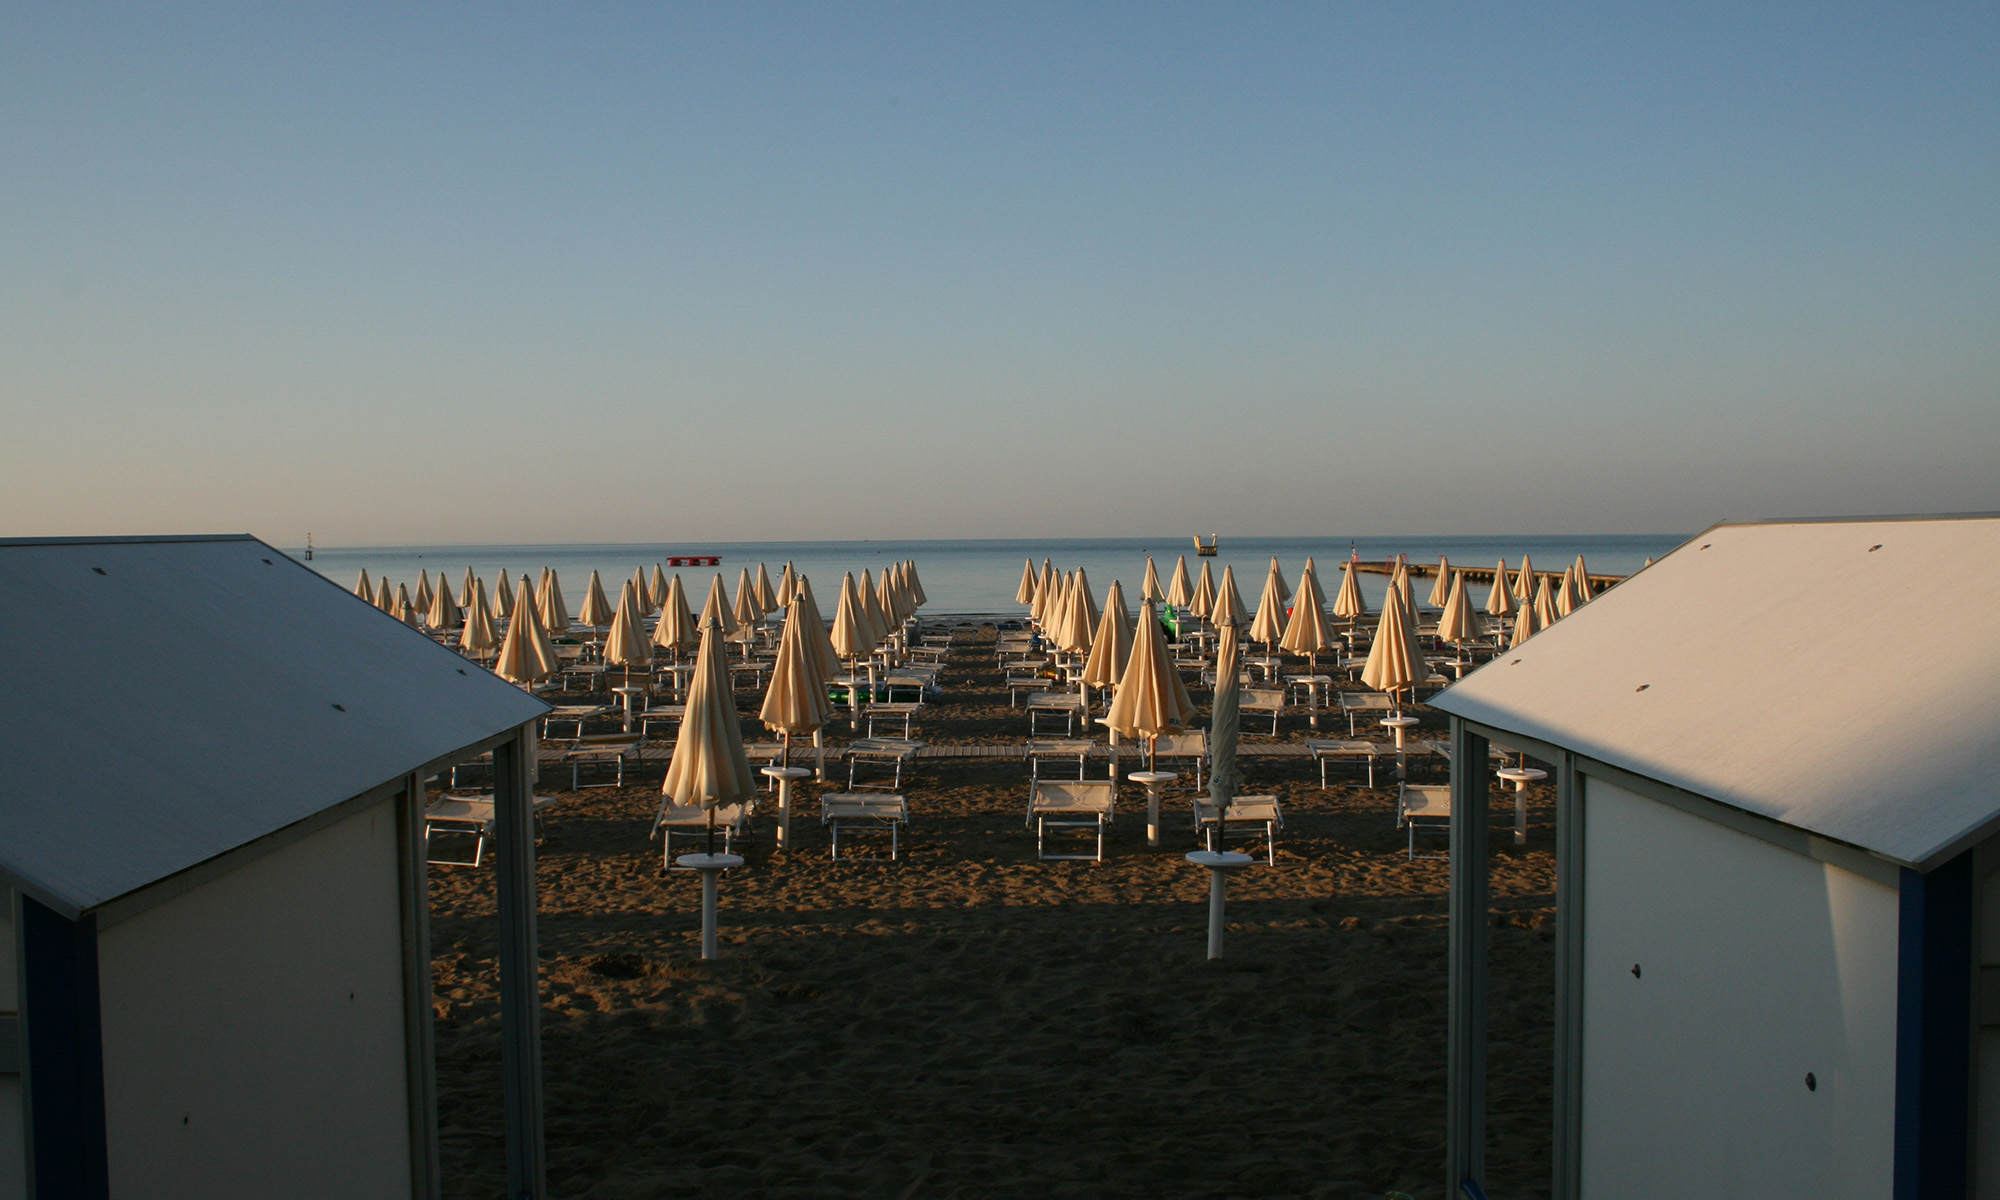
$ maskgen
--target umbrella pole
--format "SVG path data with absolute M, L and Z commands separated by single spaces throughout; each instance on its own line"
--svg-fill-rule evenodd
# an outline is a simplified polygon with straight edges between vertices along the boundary
M 707 820 L 704 851 L 705 855 L 714 856 L 714 838 L 715 834 L 714 821 L 714 808 L 710 807 L 707 811 Z
M 813 742 L 815 750 L 816 768 L 816 774 L 815 781 L 822 784 L 826 782 L 825 762 L 825 749 L 822 730 L 816 727 L 813 732 Z

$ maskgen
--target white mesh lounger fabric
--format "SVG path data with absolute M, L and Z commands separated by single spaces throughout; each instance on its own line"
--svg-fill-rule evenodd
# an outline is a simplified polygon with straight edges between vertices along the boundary
M 1315 739 L 1303 743 L 1318 763 L 1322 789 L 1328 787 L 1326 771 L 1329 760 L 1361 763 L 1366 766 L 1368 787 L 1375 787 L 1375 762 L 1382 752 L 1379 744 L 1363 740 Z
M 891 840 L 890 853 L 886 858 L 854 858 L 850 855 L 847 861 L 864 862 L 896 861 L 899 853 L 899 830 L 909 825 L 909 810 L 905 796 L 894 794 L 849 794 L 825 795 L 821 797 L 821 820 L 831 833 L 831 859 L 841 860 L 840 841 L 843 831 L 888 832 Z
M 1267 863 L 1275 866 L 1275 841 L 1277 831 L 1283 828 L 1282 812 L 1276 795 L 1235 796 L 1222 812 L 1218 830 L 1216 807 L 1200 795 L 1194 800 L 1194 815 L 1198 837 L 1203 838 L 1210 850 L 1226 849 L 1227 839 L 1263 837 L 1266 845 Z
M 1113 819 L 1115 786 L 1111 780 L 1078 780 L 1074 781 L 1037 781 L 1033 786 L 1030 802 L 1030 819 L 1035 832 L 1038 859 L 1046 860 L 1078 860 L 1103 861 L 1104 829 Z M 1046 834 L 1052 829 L 1089 830 L 1095 833 L 1095 850 L 1089 854 L 1048 854 L 1045 845 Z
M 1419 830 L 1443 834 L 1448 838 L 1452 805 L 1451 788 L 1447 785 L 1413 785 L 1405 783 L 1399 785 L 1397 814 L 1399 825 L 1408 828 L 1408 857 L 1413 860 L 1417 858 L 1449 858 L 1448 852 L 1418 855 L 1415 850 L 1415 839 Z
M 672 838 L 675 833 L 705 837 L 709 822 L 708 811 L 697 806 L 685 807 L 675 804 L 671 796 L 662 796 L 662 804 L 651 833 L 663 837 L 663 865 L 669 869 L 681 870 L 673 864 Z M 714 811 L 714 826 L 723 839 L 723 852 L 730 852 L 735 839 L 746 835 L 753 805 L 735 804 L 717 807 Z

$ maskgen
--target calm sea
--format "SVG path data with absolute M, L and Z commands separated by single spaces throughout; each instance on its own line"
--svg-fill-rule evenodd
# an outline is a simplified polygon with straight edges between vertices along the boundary
M 617 583 L 672 556 L 711 555 L 721 558 L 721 566 L 678 569 L 696 608 L 719 571 L 733 595 L 740 569 L 765 564 L 774 583 L 787 561 L 812 580 L 816 597 L 831 617 L 843 572 L 875 572 L 899 560 L 914 559 L 933 614 L 1019 614 L 1015 598 L 1024 562 L 1048 559 L 1061 571 L 1084 568 L 1100 601 L 1112 580 L 1122 581 L 1129 604 L 1136 607 L 1147 555 L 1152 556 L 1166 586 L 1179 556 L 1186 554 L 1191 578 L 1198 578 L 1200 564 L 1189 538 L 1170 538 L 628 544 L 563 544 L 316 548 L 311 567 L 348 588 L 362 571 L 414 587 L 421 569 L 459 583 L 468 567 L 491 588 L 502 570 L 517 581 L 523 573 L 538 579 L 544 565 L 557 571 L 571 612 L 580 604 L 591 570 L 599 571 L 614 604 Z M 1611 536 L 1284 538 L 1224 537 L 1211 569 L 1219 582 L 1223 566 L 1233 565 L 1240 594 L 1254 608 L 1274 556 L 1291 585 L 1310 556 L 1329 595 L 1338 585 L 1338 565 L 1352 553 L 1373 561 L 1403 552 L 1414 562 L 1435 563 L 1442 553 L 1455 565 L 1491 567 L 1503 556 L 1514 571 L 1526 553 L 1541 570 L 1561 569 L 1582 554 L 1592 574 L 1628 574 L 1679 545 L 1688 535 Z M 1379 604 L 1387 578 L 1363 574 L 1359 579 L 1372 608 Z M 1484 587 L 1474 590 L 1474 602 L 1484 602 Z

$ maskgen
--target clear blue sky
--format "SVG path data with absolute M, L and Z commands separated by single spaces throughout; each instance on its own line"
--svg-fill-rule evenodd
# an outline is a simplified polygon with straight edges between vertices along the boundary
M 2000 509 L 2000 5 L 1961 5 L 554 5 L 4 5 L 0 22 L 0 535 L 249 530 L 286 545 L 486 541 L 1224 534 L 1635 532 L 1693 529 L 1723 517 Z

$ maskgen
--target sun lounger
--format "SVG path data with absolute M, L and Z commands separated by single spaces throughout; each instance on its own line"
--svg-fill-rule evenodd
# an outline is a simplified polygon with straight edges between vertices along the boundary
M 871 738 L 876 737 L 875 724 L 877 720 L 901 722 L 903 739 L 910 739 L 913 716 L 925 706 L 921 703 L 903 702 L 865 704 L 863 712 L 867 725 L 867 735 Z
M 563 705 L 553 707 L 543 720 L 542 734 L 543 740 L 561 740 L 554 737 L 553 728 L 557 723 L 574 724 L 572 738 L 581 739 L 584 722 L 613 711 L 612 707 L 607 705 Z
M 1282 811 L 1275 795 L 1235 796 L 1222 811 L 1218 822 L 1216 806 L 1198 793 L 1192 804 L 1197 835 L 1211 851 L 1225 847 L 1230 838 L 1264 838 L 1268 863 L 1275 866 L 1275 840 L 1277 831 L 1283 828 Z M 1223 846 L 1218 848 L 1218 831 Z
M 1245 717 L 1252 712 L 1269 712 L 1271 716 L 1271 735 L 1277 735 L 1279 718 L 1286 706 L 1285 692 L 1282 688 L 1272 689 L 1247 689 L 1242 692 L 1240 703 L 1240 716 Z
M 1412 860 L 1419 858 L 1449 858 L 1448 852 L 1419 855 L 1415 850 L 1415 839 L 1420 829 L 1428 833 L 1443 833 L 1448 839 L 1452 802 L 1450 785 L 1413 785 L 1405 783 L 1399 785 L 1397 809 L 1398 826 L 1408 829 L 1408 857 Z
M 485 847 L 493 836 L 497 818 L 492 796 L 490 792 L 466 795 L 446 795 L 426 808 L 424 815 L 428 863 L 439 865 L 463 865 L 476 867 L 482 864 Z M 448 838 L 469 836 L 474 840 L 470 858 L 439 857 L 436 851 L 436 838 L 441 835 Z M 542 826 L 542 810 L 556 802 L 556 797 L 538 795 L 533 798 L 535 831 L 538 837 Z
M 655 726 L 677 727 L 685 714 L 685 705 L 681 704 L 652 705 L 638 714 L 641 739 L 648 739 L 652 737 Z
M 630 735 L 600 735 L 579 739 L 563 753 L 563 760 L 572 766 L 572 790 L 578 790 L 582 787 L 604 787 L 623 786 L 626 763 L 637 761 L 640 738 Z M 580 785 L 580 767 L 586 764 L 610 764 L 616 767 L 615 782 Z
M 671 796 L 664 796 L 649 837 L 659 835 L 663 841 L 663 865 L 670 870 L 692 869 L 675 867 L 673 860 L 672 839 L 675 833 L 705 838 L 710 822 L 710 812 L 697 806 L 685 807 L 675 804 Z M 734 804 L 716 808 L 713 814 L 715 830 L 722 836 L 723 852 L 728 853 L 736 839 L 746 835 L 754 804 Z
M 1114 816 L 1115 786 L 1111 780 L 1080 780 L 1076 781 L 1037 781 L 1032 787 L 1029 808 L 1030 823 L 1035 832 L 1037 855 L 1041 860 L 1078 860 L 1103 861 L 1104 830 Z M 1050 854 L 1046 852 L 1045 839 L 1049 830 L 1090 830 L 1095 832 L 1095 851 L 1090 854 Z
M 853 740 L 844 752 L 849 766 L 848 788 L 851 793 L 861 787 L 882 787 L 891 792 L 900 792 L 901 776 L 906 763 L 911 762 L 924 743 L 917 741 L 871 737 Z M 886 785 L 881 784 L 865 785 L 856 783 L 857 768 L 863 763 L 879 765 L 893 765 L 894 781 Z
M 1026 753 L 1031 765 L 1031 782 L 1039 781 L 1039 765 L 1043 760 L 1075 758 L 1077 765 L 1077 780 L 1084 779 L 1086 759 L 1095 742 L 1085 739 L 1030 740 L 1026 745 Z
M 1380 744 L 1364 740 L 1309 740 L 1304 744 L 1318 764 L 1322 789 L 1328 788 L 1326 771 L 1329 761 L 1362 763 L 1366 769 L 1369 788 L 1375 786 L 1375 763 L 1382 750 Z
M 897 794 L 880 795 L 832 794 L 821 796 L 821 821 L 831 832 L 831 859 L 841 860 L 840 841 L 843 831 L 889 832 L 892 850 L 887 858 L 858 858 L 849 857 L 848 861 L 861 862 L 896 861 L 899 851 L 899 830 L 908 826 L 909 812 L 906 798 Z
M 1168 761 L 1184 761 L 1193 767 L 1193 787 L 1198 791 L 1203 787 L 1203 773 L 1208 761 L 1208 742 L 1206 729 L 1197 728 L 1192 730 L 1162 734 L 1154 741 L 1153 758 L 1155 769 L 1167 769 Z
M 1340 707 L 1348 718 L 1350 738 L 1356 736 L 1356 721 L 1359 714 L 1394 711 L 1395 706 L 1393 700 L 1385 694 L 1373 692 L 1337 692 Z
M 1038 717 L 1062 715 L 1065 722 L 1064 736 L 1073 736 L 1076 717 L 1082 713 L 1083 703 L 1081 695 L 1043 691 L 1031 695 L 1025 704 L 1030 720 L 1030 738 L 1038 734 Z

